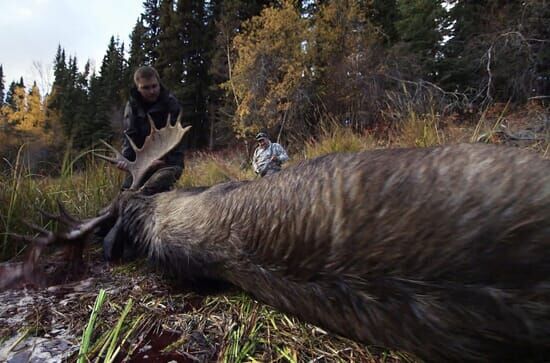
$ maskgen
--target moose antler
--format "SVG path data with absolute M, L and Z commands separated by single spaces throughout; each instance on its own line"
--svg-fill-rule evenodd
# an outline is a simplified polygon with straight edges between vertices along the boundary
M 24 222 L 29 228 L 37 232 L 37 236 L 20 235 L 14 233 L 10 234 L 13 239 L 21 241 L 28 242 L 32 244 L 27 254 L 25 262 L 9 262 L 0 265 L 0 290 L 14 286 L 24 282 L 32 282 L 36 279 L 34 274 L 38 260 L 45 247 L 52 244 L 70 244 L 82 254 L 85 240 L 94 230 L 104 222 L 114 217 L 115 210 L 113 203 L 103 209 L 97 217 L 81 220 L 77 219 L 69 214 L 64 207 L 62 203 L 58 201 L 59 214 L 56 215 L 40 210 L 41 214 L 51 220 L 57 221 L 64 228 L 55 232 L 50 231 L 35 224 Z
M 137 147 L 133 141 L 126 135 L 129 142 L 136 155 L 135 161 L 131 161 L 126 158 L 117 150 L 114 147 L 102 140 L 103 144 L 115 153 L 116 157 L 110 157 L 103 155 L 97 155 L 98 157 L 115 164 L 122 161 L 126 162 L 128 166 L 128 171 L 132 176 L 132 184 L 129 189 L 136 189 L 141 183 L 148 170 L 152 167 L 155 161 L 160 159 L 180 143 L 185 134 L 192 126 L 182 127 L 181 122 L 182 113 L 180 113 L 175 124 L 171 125 L 171 115 L 169 114 L 164 128 L 157 129 L 150 115 L 148 115 L 151 130 L 144 143 L 141 148 Z
M 12 287 L 25 282 L 34 282 L 36 265 L 45 247 L 54 244 L 68 244 L 79 251 L 81 259 L 84 243 L 89 235 L 97 228 L 107 222 L 117 217 L 117 197 L 106 207 L 102 209 L 96 217 L 80 220 L 72 216 L 67 212 L 62 203 L 58 202 L 59 214 L 55 215 L 46 212 L 40 211 L 45 217 L 58 222 L 58 230 L 53 232 L 31 223 L 24 223 L 38 234 L 34 236 L 11 234 L 14 239 L 32 244 L 28 251 L 26 260 L 22 262 L 11 262 L 0 264 L 0 290 Z M 102 142 L 115 153 L 116 157 L 110 157 L 103 155 L 96 156 L 115 164 L 122 160 L 129 164 L 128 171 L 133 177 L 131 189 L 136 189 L 141 183 L 147 172 L 153 165 L 155 161 L 163 157 L 180 143 L 185 133 L 189 130 L 190 126 L 183 128 L 180 121 L 181 117 L 181 112 L 176 123 L 172 126 L 169 115 L 165 127 L 161 129 L 156 128 L 150 116 L 151 132 L 146 138 L 142 147 L 138 148 L 132 140 L 128 139 L 136 155 L 135 161 L 129 161 L 121 153 L 108 143 Z

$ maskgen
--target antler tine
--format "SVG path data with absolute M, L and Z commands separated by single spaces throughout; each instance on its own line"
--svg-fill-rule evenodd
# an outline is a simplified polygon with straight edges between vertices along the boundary
M 43 235 L 49 235 L 51 232 L 48 230 L 40 226 L 29 222 L 24 220 L 21 222 L 31 229 Z
M 57 220 L 58 218 L 59 217 L 55 215 L 40 208 L 37 208 L 38 211 L 41 215 L 49 220 Z
M 111 163 L 114 164 L 118 163 L 120 161 L 127 161 L 127 159 L 115 148 L 104 140 L 100 139 L 101 144 L 102 143 L 116 155 L 116 157 L 111 157 L 101 154 L 95 153 L 94 151 L 94 155 L 101 159 L 102 159 Z
M 65 224 L 74 224 L 79 223 L 79 220 L 69 214 L 65 207 L 60 200 L 57 200 L 57 202 L 58 208 L 60 213 L 59 216 L 56 216 L 53 218 L 61 221 Z
M 134 179 L 129 189 L 135 189 L 141 184 L 145 175 L 155 161 L 160 159 L 164 156 L 180 143 L 183 137 L 190 127 L 183 128 L 181 124 L 181 112 L 178 117 L 178 121 L 173 127 L 171 124 L 171 118 L 170 113 L 167 117 L 166 126 L 160 129 L 155 128 L 153 119 L 148 115 L 149 121 L 151 124 L 151 132 L 146 138 L 141 149 L 136 150 L 136 157 L 135 162 L 129 165 L 129 171 Z
M 57 221 L 67 225 L 74 223 L 74 220 L 66 220 L 63 216 L 54 214 L 46 211 L 39 208 L 37 208 L 38 212 L 44 217 L 48 220 L 53 221 Z
M 31 243 L 35 241 L 35 238 L 27 235 L 23 235 L 15 233 L 8 233 L 8 236 L 18 241 L 22 242 Z

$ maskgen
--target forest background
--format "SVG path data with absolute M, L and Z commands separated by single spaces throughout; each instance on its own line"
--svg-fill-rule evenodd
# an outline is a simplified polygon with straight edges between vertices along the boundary
M 158 69 L 163 82 L 182 103 L 185 121 L 194 125 L 187 141 L 189 149 L 215 149 L 230 145 L 248 145 L 255 133 L 261 130 L 288 144 L 315 136 L 327 120 L 359 131 L 388 129 L 398 125 L 404 113 L 433 114 L 442 117 L 450 116 L 466 122 L 496 103 L 504 102 L 514 107 L 524 106 L 533 101 L 546 107 L 550 90 L 550 8 L 544 0 L 513 1 L 493 0 L 474 1 L 454 0 L 332 0 L 275 1 L 215 0 L 146 0 L 127 45 L 112 37 L 99 70 L 92 70 L 89 64 L 78 70 L 76 55 L 67 57 L 61 44 L 54 53 L 53 84 L 43 96 L 36 84 L 25 84 L 24 79 L 5 85 L 0 64 L 0 150 L 5 160 L 13 160 L 20 146 L 25 143 L 28 164 L 36 165 L 46 161 L 50 172 L 68 150 L 77 152 L 95 147 L 100 139 L 119 142 L 123 106 L 128 96 L 133 70 L 142 65 L 153 65 Z

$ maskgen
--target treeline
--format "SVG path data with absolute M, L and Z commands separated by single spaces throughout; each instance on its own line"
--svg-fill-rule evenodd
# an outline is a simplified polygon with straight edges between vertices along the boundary
M 143 10 L 132 31 L 128 52 L 119 40 L 112 38 L 100 68 L 96 73 L 87 65 L 79 71 L 75 57 L 67 58 L 61 45 L 55 56 L 53 86 L 47 96 L 41 97 L 35 84 L 27 91 L 22 80 L 9 86 L 4 98 L 4 83 L 0 67 L 0 96 L 3 101 L 0 123 L 4 129 L 57 128 L 78 148 L 90 147 L 100 138 L 109 139 L 120 120 L 123 104 L 127 97 L 133 71 L 139 66 L 148 64 L 157 67 L 165 85 L 173 91 L 182 104 L 186 121 L 194 125 L 189 147 L 212 147 L 226 144 L 235 138 L 246 138 L 263 128 L 278 135 L 311 135 L 322 121 L 329 119 L 359 127 L 372 127 L 381 122 L 395 122 L 403 112 L 464 112 L 482 108 L 494 102 L 523 103 L 532 98 L 543 99 L 550 94 L 550 8 L 545 0 L 508 1 L 500 0 L 331 0 L 276 1 L 226 0 L 145 0 Z

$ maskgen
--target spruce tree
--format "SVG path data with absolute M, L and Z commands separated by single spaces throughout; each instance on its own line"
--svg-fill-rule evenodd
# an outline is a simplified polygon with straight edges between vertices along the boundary
M 10 84 L 10 85 L 6 94 L 5 104 L 8 105 L 13 111 L 15 108 L 15 92 L 17 87 L 17 83 L 13 80 Z
M 366 13 L 369 19 L 374 25 L 379 27 L 383 38 L 386 44 L 391 45 L 398 41 L 399 35 L 396 26 L 396 21 L 399 19 L 398 0 L 373 0 L 368 2 L 359 2 L 360 4 L 364 4 Z
M 146 0 L 143 2 L 144 10 L 142 15 L 144 24 L 146 30 L 143 44 L 145 55 L 145 60 L 146 64 L 152 65 L 156 63 L 158 58 L 159 35 L 160 31 L 160 0 Z
M 82 137 L 79 143 L 79 147 L 86 147 L 97 143 L 99 139 L 110 140 L 112 136 L 112 121 L 116 120 L 120 120 L 123 101 L 123 95 L 127 87 L 126 76 L 127 71 L 124 58 L 124 44 L 117 39 L 111 37 L 106 53 L 101 64 L 99 76 L 93 75 L 90 78 L 88 97 L 88 107 L 85 111 L 84 118 L 88 121 L 82 125 L 81 132 Z
M 208 69 L 210 62 L 208 55 L 210 51 L 208 47 L 212 45 L 211 36 L 205 1 L 179 0 L 177 6 L 176 13 L 180 43 L 181 54 L 183 58 L 184 71 L 183 76 L 183 82 L 173 91 L 182 104 L 183 117 L 185 121 L 191 123 L 193 132 L 190 138 L 192 147 L 202 147 L 208 145 L 208 140 L 207 97 L 210 80 L 208 74 Z
M 400 19 L 396 23 L 396 28 L 398 32 L 400 40 L 404 43 L 406 51 L 414 56 L 413 60 L 418 67 L 416 71 L 416 76 L 429 79 L 434 80 L 437 72 L 436 67 L 437 56 L 440 51 L 440 47 L 444 34 L 442 30 L 445 24 L 446 15 L 442 0 L 411 0 L 409 1 L 399 1 L 398 6 Z
M 129 81 L 129 85 L 133 84 L 132 77 L 133 73 L 137 68 L 146 64 L 147 55 L 145 50 L 146 34 L 147 30 L 143 22 L 143 17 L 140 17 L 137 21 L 130 36 L 130 46 L 128 63 L 126 79 Z
M 174 11 L 174 0 L 164 0 L 161 5 L 160 12 L 159 44 L 157 48 L 158 58 L 155 63 L 156 68 L 164 85 L 177 95 L 183 81 L 183 66 L 184 62 L 183 49 L 183 44 L 180 40 L 180 35 L 183 31 L 184 26 Z M 180 0 L 177 4 L 179 8 L 181 2 Z
M 47 103 L 48 114 L 49 118 L 55 118 L 59 117 L 58 113 L 61 107 L 63 94 L 67 86 L 67 81 L 68 77 L 67 72 L 67 67 L 65 54 L 65 50 L 59 45 L 55 57 L 53 66 L 54 74 L 54 80 Z M 58 120 L 50 120 L 54 122 Z
M 4 79 L 3 68 L 1 64 L 0 65 L 0 107 L 4 104 L 5 94 L 5 88 Z
M 545 40 L 550 36 L 548 24 L 550 20 L 550 9 L 544 0 L 521 1 L 484 0 L 478 1 L 454 0 L 449 15 L 449 20 L 452 25 L 450 37 L 443 48 L 443 59 L 441 63 L 441 84 L 446 88 L 470 93 L 473 102 L 509 101 L 524 101 L 537 86 L 538 80 L 547 77 L 550 61 L 550 52 Z
M 110 106 L 123 104 L 122 90 L 126 88 L 126 83 L 125 74 L 126 66 L 124 56 L 124 44 L 117 38 L 111 37 L 105 56 L 104 56 L 100 70 L 100 74 L 103 90 Z

